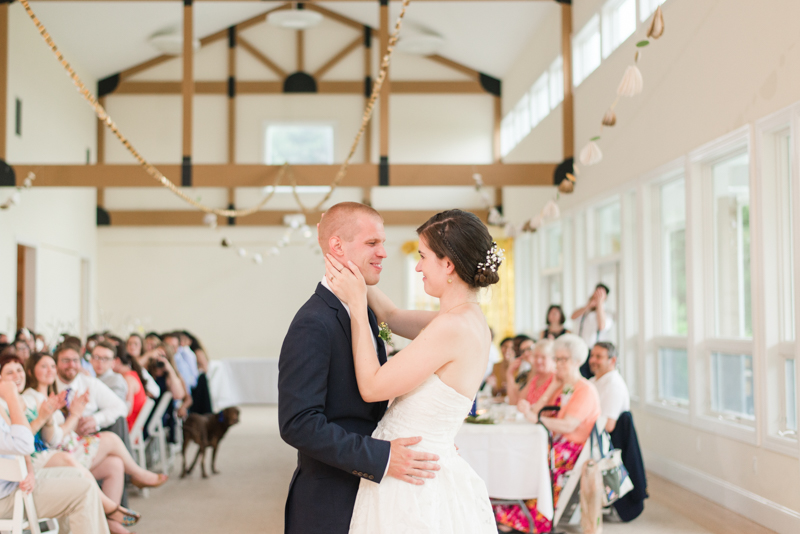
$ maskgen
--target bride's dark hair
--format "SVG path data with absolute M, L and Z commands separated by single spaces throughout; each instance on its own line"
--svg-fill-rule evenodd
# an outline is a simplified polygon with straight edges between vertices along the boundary
M 452 261 L 457 275 L 472 288 L 482 288 L 499 282 L 499 276 L 496 269 L 492 270 L 492 265 L 487 265 L 487 255 L 493 247 L 493 240 L 486 227 L 480 219 L 472 213 L 459 210 L 448 210 L 435 215 L 417 229 L 418 234 L 439 259 L 446 257 Z

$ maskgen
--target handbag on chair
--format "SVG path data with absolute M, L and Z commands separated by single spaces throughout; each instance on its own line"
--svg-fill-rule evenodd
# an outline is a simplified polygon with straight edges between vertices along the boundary
M 592 432 L 591 437 L 593 451 L 594 449 L 594 440 L 597 439 L 600 453 L 600 458 L 597 463 L 602 475 L 604 491 L 603 492 L 603 507 L 609 506 L 633 489 L 633 484 L 630 478 L 627 470 L 623 464 L 621 456 L 622 453 L 620 449 L 611 449 L 606 453 L 604 451 L 602 435 L 600 435 L 595 427 Z M 610 444 L 610 437 L 608 441 Z

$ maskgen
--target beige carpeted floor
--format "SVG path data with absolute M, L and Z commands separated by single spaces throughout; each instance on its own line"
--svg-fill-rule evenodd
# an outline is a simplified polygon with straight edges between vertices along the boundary
M 221 444 L 217 464 L 220 474 L 201 479 L 198 465 L 190 477 L 179 479 L 180 465 L 173 471 L 172 478 L 162 487 L 151 491 L 148 499 L 132 494 L 129 505 L 143 515 L 141 522 L 133 528 L 136 532 L 157 534 L 254 533 L 278 534 L 283 532 L 283 508 L 289 482 L 295 466 L 296 452 L 281 440 L 277 428 L 277 407 L 243 407 L 240 424 L 232 428 Z M 645 512 L 635 521 L 627 524 L 605 523 L 604 534 L 770 534 L 768 530 L 651 474 L 649 481 L 651 498 L 647 501 Z M 210 454 L 206 461 L 210 466 Z

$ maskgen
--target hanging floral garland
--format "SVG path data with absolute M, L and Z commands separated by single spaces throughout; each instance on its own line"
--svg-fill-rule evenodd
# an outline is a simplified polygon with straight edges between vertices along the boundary
M 22 191 L 30 188 L 36 178 L 34 173 L 30 172 L 24 180 L 22 185 L 16 187 L 16 191 L 11 194 L 7 199 L 0 204 L 0 209 L 5 210 L 13 206 L 20 204 L 22 196 L 21 195 Z
M 642 56 L 643 49 L 651 44 L 650 39 L 655 40 L 659 39 L 664 33 L 664 18 L 660 5 L 655 11 L 647 33 L 647 38 L 636 43 L 637 49 L 634 58 L 634 64 L 627 67 L 622 79 L 617 89 L 617 96 L 604 115 L 601 122 L 600 134 L 590 139 L 580 152 L 579 157 L 579 162 L 587 167 L 599 163 L 604 158 L 598 143 L 601 139 L 602 128 L 616 126 L 617 120 L 615 109 L 621 98 L 629 98 L 639 95 L 643 90 L 643 77 L 637 65 Z M 574 182 L 574 175 L 572 181 Z

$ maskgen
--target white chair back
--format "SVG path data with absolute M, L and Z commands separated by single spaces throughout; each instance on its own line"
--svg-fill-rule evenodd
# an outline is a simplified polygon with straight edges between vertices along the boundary
M 159 458 L 159 465 L 160 471 L 164 474 L 168 474 L 170 466 L 171 455 L 168 448 L 166 431 L 163 425 L 163 415 L 167 410 L 173 397 L 171 393 L 169 391 L 164 392 L 154 410 L 151 418 L 147 426 L 149 436 L 148 443 L 154 442 L 158 448 Z
M 41 534 L 38 518 L 31 493 L 26 495 L 18 488 L 14 493 L 14 505 L 12 519 L 0 519 L 0 531 L 9 531 L 15 534 L 22 534 L 23 530 L 27 529 L 33 534 Z M 24 456 L 17 456 L 13 458 L 0 458 L 0 479 L 15 482 L 23 481 L 28 474 Z M 27 519 L 22 519 L 24 514 Z

